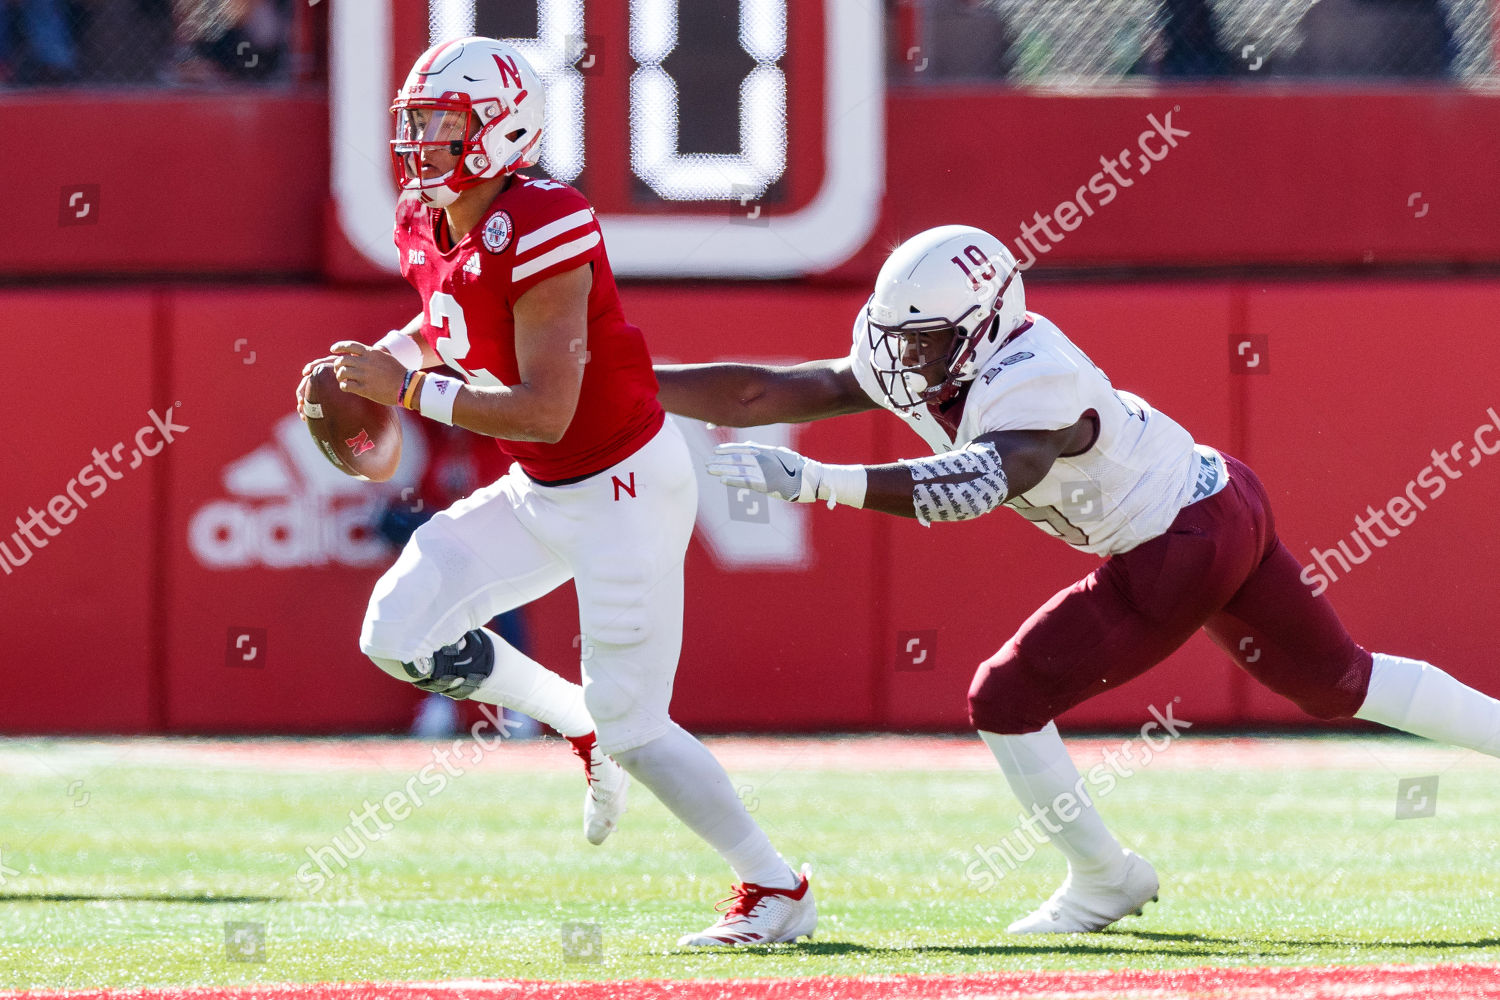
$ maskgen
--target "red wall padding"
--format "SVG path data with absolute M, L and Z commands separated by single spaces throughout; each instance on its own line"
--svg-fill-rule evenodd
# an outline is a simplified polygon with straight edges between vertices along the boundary
M 202 94 L 178 94 L 155 90 L 0 94 L 0 133 L 8 136 L 0 163 L 0 186 L 17 193 L 6 206 L 6 240 L 0 240 L 0 273 L 8 277 L 52 276 L 69 282 L 105 274 L 264 275 L 287 276 L 314 273 L 321 265 L 330 158 L 327 97 L 317 90 L 272 93 L 230 89 Z
M 361 659 L 355 644 L 367 592 L 392 554 L 329 526 L 356 517 L 372 490 L 298 463 L 299 425 L 279 439 L 300 365 L 340 338 L 372 339 L 414 311 L 409 292 L 226 287 L 102 293 L 9 291 L 0 295 L 16 365 L 4 407 L 17 442 L 0 497 L 5 524 L 47 505 L 100 449 L 131 440 L 153 409 L 190 428 L 175 443 L 122 475 L 0 584 L 11 679 L 0 713 L 4 731 L 312 731 L 404 729 L 414 693 Z M 1500 494 L 1500 460 L 1470 450 L 1477 431 L 1500 405 L 1493 378 L 1500 352 L 1488 331 L 1500 309 L 1500 281 L 1032 286 L 1030 304 L 1060 323 L 1122 386 L 1143 394 L 1209 442 L 1249 460 L 1270 488 L 1283 538 L 1301 560 L 1346 538 L 1368 506 L 1383 507 L 1433 462 L 1432 451 L 1465 441 L 1443 492 L 1373 555 L 1328 589 L 1354 636 L 1370 647 L 1428 658 L 1485 689 L 1500 690 L 1489 611 L 1500 585 L 1500 544 L 1491 513 Z M 690 727 L 762 729 L 964 727 L 964 693 L 971 673 L 1041 601 L 1094 564 L 1008 514 L 930 529 L 879 514 L 810 508 L 808 565 L 796 570 L 727 571 L 698 539 L 690 556 L 687 636 L 674 711 Z M 627 287 L 626 307 L 662 359 L 797 359 L 842 354 L 863 288 L 686 285 Z M 1072 712 L 1064 722 L 1089 727 L 1138 727 L 1152 703 L 1200 724 L 1308 723 L 1289 703 L 1258 689 L 1201 639 L 1143 677 Z M 920 453 L 920 442 L 882 413 L 797 428 L 796 447 L 831 461 L 876 461 Z M 537 657 L 576 677 L 576 613 L 566 586 L 531 609 Z M 189 540 L 208 524 L 220 566 L 206 564 Z M 1255 371 L 1235 367 L 1241 342 L 1262 356 Z M 930 654 L 918 664 L 903 645 L 915 633 Z M 340 564 L 352 551 L 369 565 Z
M 892 91 L 888 99 L 887 206 L 875 238 L 842 273 L 862 278 L 875 273 L 888 247 L 929 226 L 959 222 L 989 229 L 1021 256 L 1020 227 L 1072 200 L 1102 171 L 1101 159 L 1129 149 L 1138 165 L 1137 137 L 1155 134 L 1149 117 L 1190 133 L 1147 171 L 1116 169 L 1129 183 L 1110 201 L 1084 190 L 1088 211 L 1070 232 L 1051 226 L 1063 238 L 1041 257 L 1047 271 L 1066 266 L 1306 264 L 1371 265 L 1496 261 L 1499 248 L 1500 191 L 1491 181 L 1494 163 L 1500 160 L 1500 98 L 1448 88 L 1311 91 L 1301 83 L 1234 88 L 1174 87 L 1151 92 L 1107 95 L 1014 93 L 990 88 Z M 1160 138 L 1149 138 L 1153 152 L 1164 148 Z
M 151 293 L 74 293 L 65 294 L 0 294 L 9 371 L 0 411 L 5 413 L 7 469 L 0 479 L 0 537 L 13 557 L 22 555 L 10 533 L 34 511 L 44 511 L 55 538 L 37 524 L 31 531 L 47 542 L 8 574 L 0 570 L 0 628 L 4 635 L 6 692 L 0 699 L 0 728 L 15 731 L 134 731 L 148 728 L 160 696 L 159 616 L 163 608 L 156 555 L 165 539 L 159 518 L 170 447 L 130 469 L 137 431 L 152 424 L 150 409 L 164 416 L 171 399 L 155 363 L 160 316 Z M 69 512 L 69 483 L 88 507 Z M 150 449 L 159 443 L 149 435 L 142 441 Z M 60 495 L 56 516 L 47 510 Z M 105 457 L 96 466 L 94 449 Z
M 1077 196 L 1101 170 L 1100 157 L 1135 149 L 1152 116 L 1190 134 L 1147 172 L 1120 169 L 1129 184 L 1106 206 L 1102 195 L 1085 193 L 1089 214 L 1042 258 L 1048 270 L 1075 266 L 1328 265 L 1374 266 L 1500 262 L 1500 187 L 1492 183 L 1493 165 L 1500 160 L 1500 96 L 1436 85 L 1344 91 L 1260 82 L 1232 88 L 1184 86 L 1130 93 L 1063 95 L 990 87 L 894 88 L 887 95 L 886 195 L 880 221 L 865 248 L 835 274 L 862 282 L 872 278 L 890 245 L 926 227 L 960 221 L 988 228 L 1015 248 L 1021 225 Z M 33 136 L 39 122 L 63 120 L 90 144 L 0 158 L 0 188 L 21 193 L 7 209 L 9 240 L 0 241 L 0 274 L 70 279 L 99 274 L 287 275 L 349 272 L 328 202 L 329 148 L 327 97 L 314 91 L 284 93 L 233 90 L 206 94 L 0 94 L 0 135 Z M 83 200 L 66 209 L 74 189 L 86 189 L 94 207 L 80 220 Z M 627 177 L 599 180 L 619 189 Z

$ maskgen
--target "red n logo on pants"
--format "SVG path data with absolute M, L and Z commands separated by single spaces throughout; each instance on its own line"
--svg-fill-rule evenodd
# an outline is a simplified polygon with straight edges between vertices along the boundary
M 612 484 L 614 488 L 614 501 L 619 502 L 622 490 L 632 498 L 636 497 L 636 487 L 633 471 L 629 476 L 629 480 L 628 484 L 622 480 L 617 476 L 612 477 Z

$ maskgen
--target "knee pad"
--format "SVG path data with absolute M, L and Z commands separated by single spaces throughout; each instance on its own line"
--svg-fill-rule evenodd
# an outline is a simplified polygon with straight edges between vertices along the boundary
M 612 755 L 636 748 L 659 737 L 672 723 L 664 708 L 659 715 L 634 687 L 610 677 L 606 671 L 591 671 L 584 684 L 584 704 L 595 726 L 598 745 L 603 752 Z
M 603 671 L 591 672 L 583 686 L 585 706 L 590 716 L 601 731 L 611 724 L 626 719 L 631 715 L 639 701 L 634 691 Z
M 414 686 L 422 690 L 443 695 L 455 700 L 466 700 L 492 672 L 495 664 L 495 652 L 486 634 L 479 628 L 466 633 L 455 643 L 442 647 L 430 656 L 418 657 L 414 662 L 400 662 L 399 666 Z

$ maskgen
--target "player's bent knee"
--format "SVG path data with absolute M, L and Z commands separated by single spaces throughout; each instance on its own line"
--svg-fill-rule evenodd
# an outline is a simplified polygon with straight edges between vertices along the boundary
M 671 723 L 664 704 L 659 712 L 631 685 L 599 672 L 590 672 L 584 687 L 585 706 L 596 727 L 596 740 L 601 751 L 611 755 L 640 747 L 664 734 Z
M 396 663 L 395 677 L 410 681 L 410 676 L 399 666 L 404 662 L 412 661 L 424 653 L 430 654 L 430 650 L 419 649 L 408 636 L 413 630 L 381 622 L 367 614 L 359 639 L 359 647 L 362 653 L 387 672 L 392 672 L 387 664 Z
M 455 700 L 465 700 L 473 694 L 494 669 L 496 653 L 487 633 L 479 628 L 463 634 L 456 642 L 425 655 L 412 655 L 405 659 L 384 654 L 366 647 L 363 637 L 361 645 L 366 655 L 384 671 L 399 679 L 408 681 L 421 690 L 440 694 Z
M 1263 673 L 1253 675 L 1313 717 L 1328 721 L 1352 718 L 1362 705 L 1367 695 L 1373 663 L 1372 655 L 1351 641 L 1346 648 L 1333 652 L 1325 651 L 1303 656 L 1291 664 L 1296 668 L 1280 670 L 1274 678 Z
M 401 660 L 371 655 L 366 653 L 369 659 L 383 671 L 396 679 L 409 681 L 410 678 L 403 667 Z
M 1034 732 L 1048 724 L 1057 713 L 1051 710 L 1050 700 L 1027 675 L 1018 658 L 1003 651 L 980 666 L 968 692 L 969 721 L 975 729 L 1000 734 L 1016 734 Z
M 600 676 L 591 672 L 584 685 L 584 696 L 585 706 L 590 716 L 601 729 L 610 724 L 627 718 L 640 702 L 636 692 L 629 686 L 610 676 Z
M 1327 721 L 1351 719 L 1363 703 L 1366 687 L 1361 685 L 1356 689 L 1348 685 L 1341 684 L 1328 688 L 1323 688 L 1313 691 L 1293 693 L 1289 696 L 1304 712 L 1318 719 Z

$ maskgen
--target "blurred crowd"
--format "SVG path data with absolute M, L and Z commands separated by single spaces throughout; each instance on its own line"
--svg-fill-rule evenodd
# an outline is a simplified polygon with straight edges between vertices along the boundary
M 200 85 L 281 79 L 288 72 L 293 0 L 0 0 L 0 86 L 20 87 L 89 84 Z
M 891 77 L 896 82 L 927 83 L 948 80 L 989 80 L 1031 83 L 1058 79 L 1247 77 L 1437 78 L 1474 73 L 1473 59 L 1459 73 L 1454 66 L 1465 40 L 1486 59 L 1482 71 L 1491 72 L 1488 0 L 1124 0 L 1107 4 L 1093 0 L 886 0 Z M 115 84 L 198 86 L 285 79 L 290 72 L 294 0 L 0 0 L 0 87 Z M 719 29 L 738 18 L 738 0 L 698 0 L 680 7 L 680 75 L 742 76 L 734 34 Z M 536 30 L 535 4 L 508 1 L 479 5 L 479 30 L 502 36 L 533 37 Z M 715 87 L 683 86 L 684 100 L 718 95 Z M 684 122 L 712 120 L 714 115 L 684 114 Z
M 1289 3 L 1265 3 L 1258 0 L 1174 0 L 1114 4 L 1019 0 L 887 0 L 891 78 L 915 84 L 964 79 L 1031 81 L 1053 77 L 1125 77 L 1195 78 L 1237 76 L 1408 78 L 1452 76 L 1458 51 L 1455 12 L 1470 0 L 1305 0 Z M 1081 50 L 1094 50 L 1092 60 L 1077 58 Z M 1488 48 L 1488 33 L 1478 41 Z

